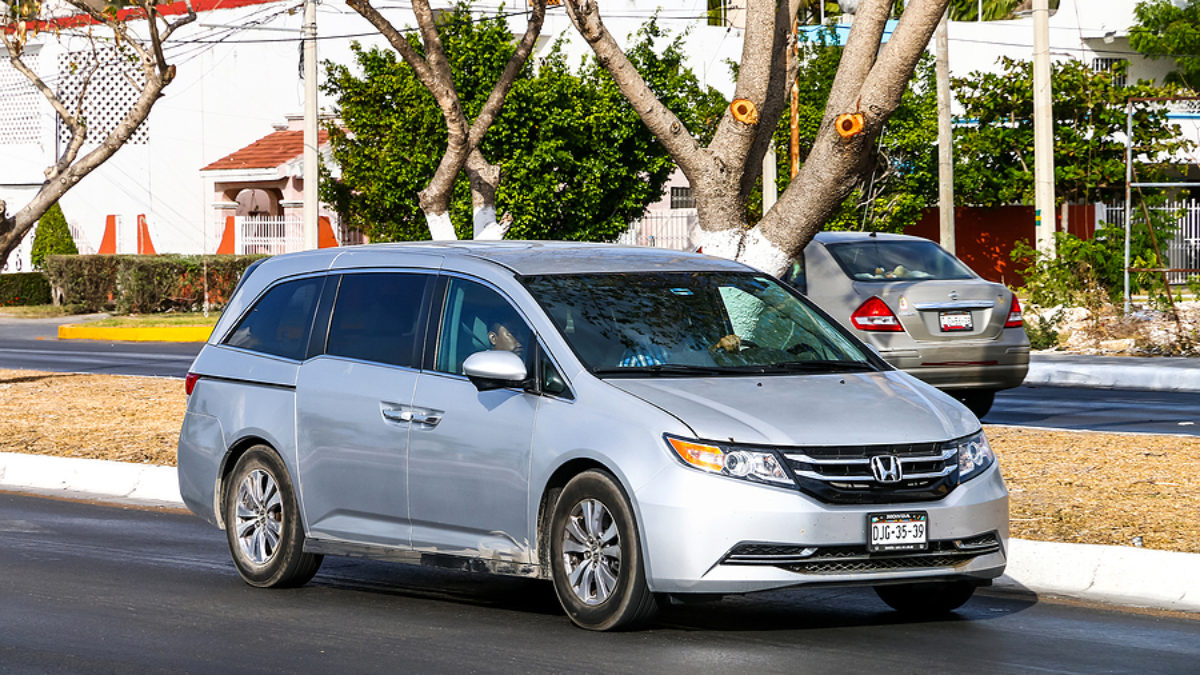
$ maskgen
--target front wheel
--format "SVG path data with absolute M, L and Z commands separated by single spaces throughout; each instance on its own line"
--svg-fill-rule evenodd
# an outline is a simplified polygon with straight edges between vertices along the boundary
M 291 587 L 303 585 L 314 576 L 321 564 L 323 556 L 303 552 L 304 535 L 294 489 L 282 460 L 268 446 L 260 445 L 249 449 L 237 462 L 224 491 L 223 498 L 225 528 L 232 559 L 239 573 L 248 584 L 258 587 Z
M 582 628 L 601 631 L 633 628 L 649 620 L 657 609 L 656 599 L 647 586 L 636 525 L 630 505 L 613 477 L 603 471 L 591 470 L 576 476 L 565 486 L 556 503 L 550 528 L 551 568 L 554 587 L 560 603 L 571 620 Z
M 970 599 L 975 590 L 975 585 L 965 581 L 953 581 L 951 582 L 932 582 L 879 586 L 873 587 L 877 594 L 887 605 L 906 615 L 921 617 L 932 617 L 946 614 L 960 607 Z

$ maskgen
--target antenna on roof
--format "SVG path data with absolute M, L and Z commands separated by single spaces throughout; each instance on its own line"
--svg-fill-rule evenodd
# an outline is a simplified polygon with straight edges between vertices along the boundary
M 877 235 L 877 231 L 874 231 L 874 230 L 869 233 L 869 237 L 875 238 Z

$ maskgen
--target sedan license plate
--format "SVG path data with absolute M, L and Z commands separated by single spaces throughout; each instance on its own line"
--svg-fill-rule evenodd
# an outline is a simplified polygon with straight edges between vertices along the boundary
M 928 517 L 926 512 L 901 512 L 899 513 L 883 513 L 869 514 L 867 518 L 868 540 L 868 552 L 874 552 L 926 550 L 928 546 Z
M 943 332 L 968 331 L 973 330 L 972 314 L 968 311 L 943 311 L 939 313 L 939 319 L 940 327 Z

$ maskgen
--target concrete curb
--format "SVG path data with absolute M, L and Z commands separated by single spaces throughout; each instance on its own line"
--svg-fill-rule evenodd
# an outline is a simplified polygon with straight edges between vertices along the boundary
M 172 467 L 90 459 L 70 458 L 12 453 L 0 453 L 0 488 L 25 489 L 85 493 L 90 495 L 160 505 L 183 506 L 180 495 L 176 469 Z
M 73 324 L 69 325 L 60 325 L 57 330 L 58 339 L 77 339 L 111 341 L 197 342 L 206 342 L 213 331 L 213 326 L 171 326 L 149 327 L 97 327 L 85 325 Z
M 1052 543 L 1012 539 L 1007 573 L 995 583 L 998 589 L 1024 590 L 1104 603 L 1200 613 L 1200 554 L 1161 551 L 1126 547 Z M 172 467 L 0 452 L 0 489 L 84 493 L 94 497 L 149 504 L 182 507 L 176 469 Z
M 1065 386 L 1110 389 L 1114 388 L 1179 392 L 1200 392 L 1200 359 L 1164 357 L 1110 357 L 1033 355 L 1023 384 L 1037 386 Z
M 1126 605 L 1189 612 L 1200 612 L 1200 579 L 1195 572 L 1200 569 L 1200 554 L 1153 550 L 1131 547 L 1057 543 L 1012 539 L 1010 543 L 1010 556 L 1006 573 L 995 585 L 1000 588 L 1024 588 L 1038 592 L 1111 604 Z

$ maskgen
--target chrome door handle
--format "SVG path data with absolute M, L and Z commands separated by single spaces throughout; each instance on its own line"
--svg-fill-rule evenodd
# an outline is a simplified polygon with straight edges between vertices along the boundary
M 409 410 L 395 409 L 383 409 L 382 413 L 385 418 L 391 421 L 398 422 L 411 422 L 414 418 L 413 412 Z

